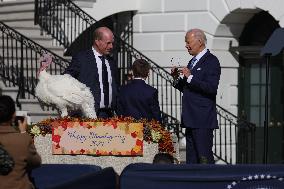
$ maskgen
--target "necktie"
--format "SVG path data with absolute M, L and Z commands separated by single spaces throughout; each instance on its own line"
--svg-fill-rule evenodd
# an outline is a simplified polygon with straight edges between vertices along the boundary
M 99 56 L 102 61 L 102 78 L 103 88 L 104 98 L 104 102 L 106 109 L 109 105 L 109 87 L 108 76 L 107 67 L 105 63 L 105 58 L 103 56 Z
M 194 56 L 193 59 L 191 61 L 189 65 L 189 69 L 192 70 L 194 66 L 194 65 L 197 60 Z

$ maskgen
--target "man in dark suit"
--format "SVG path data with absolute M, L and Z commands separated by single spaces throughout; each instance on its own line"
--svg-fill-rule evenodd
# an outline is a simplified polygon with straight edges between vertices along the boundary
M 175 67 L 171 70 L 174 77 L 174 87 L 178 89 L 183 93 L 182 102 L 182 126 L 186 128 L 186 163 L 214 163 L 212 148 L 213 146 L 213 130 L 218 128 L 216 108 L 216 97 L 221 71 L 220 64 L 216 56 L 212 55 L 206 47 L 206 37 L 203 31 L 199 29 L 192 29 L 187 32 L 185 38 L 186 47 L 189 53 L 193 57 L 190 61 L 187 66 L 177 71 Z M 181 75 L 176 77 L 175 73 L 180 73 Z
M 105 27 L 100 27 L 95 30 L 94 35 L 94 40 L 92 48 L 88 50 L 81 52 L 76 55 L 72 57 L 72 61 L 68 68 L 66 69 L 65 73 L 70 75 L 77 79 L 81 82 L 87 85 L 90 89 L 94 97 L 95 103 L 95 108 L 98 118 L 108 118 L 113 116 L 113 111 L 116 106 L 117 84 L 117 78 L 116 76 L 117 72 L 117 68 L 114 62 L 109 55 L 113 49 L 114 37 L 113 33 L 109 28 Z
M 145 60 L 141 59 L 138 59 L 134 61 L 132 68 L 134 78 L 131 82 L 126 85 L 121 87 L 118 97 L 118 115 L 134 117 L 136 119 L 145 118 L 149 120 L 154 119 L 161 122 L 161 116 L 159 104 L 158 99 L 158 90 L 148 84 L 147 85 L 145 81 L 149 74 L 150 67 L 149 63 Z

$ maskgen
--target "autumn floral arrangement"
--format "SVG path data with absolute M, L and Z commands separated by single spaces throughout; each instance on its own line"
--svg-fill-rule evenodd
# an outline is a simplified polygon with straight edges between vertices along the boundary
M 34 137 L 35 136 L 50 134 L 52 133 L 52 123 L 56 121 L 65 122 L 108 122 L 112 124 L 115 124 L 119 122 L 134 123 L 143 123 L 144 127 L 143 134 L 144 132 L 144 141 L 148 142 L 149 143 L 158 143 L 158 146 L 159 152 L 163 152 L 171 154 L 175 153 L 173 143 L 170 132 L 169 132 L 158 122 L 153 120 L 151 121 L 144 119 L 137 120 L 131 117 L 116 117 L 109 119 L 103 119 L 97 118 L 99 119 L 81 118 L 68 117 L 65 117 L 61 118 L 49 118 L 37 123 L 32 125 L 29 127 L 29 131 L 30 135 Z

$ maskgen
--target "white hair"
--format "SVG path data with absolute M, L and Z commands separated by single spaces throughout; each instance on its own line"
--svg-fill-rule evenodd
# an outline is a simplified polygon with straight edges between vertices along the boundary
M 207 39 L 205 34 L 201 29 L 193 28 L 195 29 L 191 29 L 186 32 L 189 33 L 193 33 L 194 37 L 199 40 L 205 44 L 207 43 Z

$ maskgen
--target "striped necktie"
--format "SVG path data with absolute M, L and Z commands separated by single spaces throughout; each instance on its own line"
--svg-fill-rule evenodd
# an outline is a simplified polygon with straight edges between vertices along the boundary
M 193 57 L 190 63 L 189 68 L 191 70 L 192 70 L 194 66 L 196 61 L 197 61 L 196 57 Z

